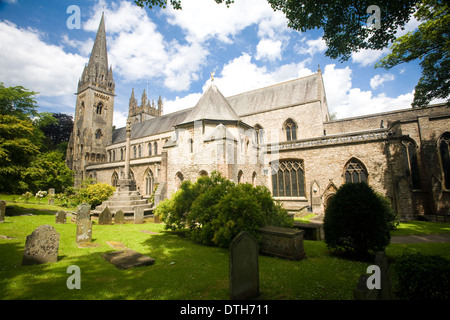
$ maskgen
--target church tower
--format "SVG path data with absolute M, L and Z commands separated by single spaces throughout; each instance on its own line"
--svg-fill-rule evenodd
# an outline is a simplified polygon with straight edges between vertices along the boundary
M 101 19 L 89 61 L 85 66 L 78 84 L 75 114 L 73 131 L 70 138 L 66 158 L 66 163 L 69 168 L 75 171 L 75 186 L 79 186 L 82 180 L 88 178 L 85 175 L 85 166 L 92 164 L 96 164 L 106 162 L 106 146 L 112 143 L 112 134 L 115 88 L 113 77 L 112 67 L 108 67 L 108 63 L 106 37 L 104 17 L 103 13 Z

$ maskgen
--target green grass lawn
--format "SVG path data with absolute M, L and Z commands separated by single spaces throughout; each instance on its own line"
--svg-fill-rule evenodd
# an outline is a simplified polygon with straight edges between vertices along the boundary
M 54 213 L 63 208 L 42 204 L 7 203 L 15 206 L 14 210 L 9 209 L 4 223 L 0 224 L 0 299 L 42 299 L 46 300 L 61 299 L 66 300 L 117 299 L 184 300 L 229 299 L 228 275 L 229 261 L 228 250 L 219 248 L 198 245 L 184 238 L 181 233 L 165 231 L 163 225 L 149 222 L 144 224 L 104 225 L 93 224 L 92 242 L 100 246 L 93 248 L 79 248 L 75 242 L 76 226 L 69 218 L 67 224 L 55 224 Z M 331 256 L 323 241 L 312 241 L 304 240 L 304 247 L 307 259 L 300 261 L 291 261 L 259 255 L 260 286 L 261 294 L 257 299 L 268 300 L 291 300 L 295 299 L 310 300 L 348 300 L 353 298 L 353 291 L 361 274 L 365 273 L 370 263 L 351 261 Z M 55 227 L 60 236 L 58 262 L 40 265 L 26 266 L 21 265 L 26 236 L 30 234 L 35 228 L 44 224 L 49 224 Z M 108 245 L 106 241 L 119 241 L 129 248 L 155 259 L 155 265 L 125 270 L 120 270 L 102 258 L 102 254 L 115 250 Z M 450 260 L 450 244 L 390 244 L 386 251 L 389 259 L 393 261 L 406 250 L 420 251 L 426 254 L 438 254 Z M 401 227 L 395 232 L 431 232 L 436 233 L 449 232 L 449 224 L 438 225 L 422 222 Z M 66 269 L 71 265 L 78 265 L 81 271 L 81 289 L 68 290 L 66 283 L 69 276 Z M 153 231 L 157 234 L 145 233 L 141 230 Z M 70 211 L 75 209 L 64 209 Z

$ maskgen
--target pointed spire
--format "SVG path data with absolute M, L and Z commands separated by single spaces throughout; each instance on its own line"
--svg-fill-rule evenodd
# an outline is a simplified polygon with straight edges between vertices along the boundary
M 103 72 L 105 75 L 108 71 L 108 59 L 107 54 L 106 35 L 104 17 L 104 13 L 102 13 L 101 21 L 100 22 L 96 37 L 90 57 L 88 67 L 94 69 L 96 66 L 99 73 Z

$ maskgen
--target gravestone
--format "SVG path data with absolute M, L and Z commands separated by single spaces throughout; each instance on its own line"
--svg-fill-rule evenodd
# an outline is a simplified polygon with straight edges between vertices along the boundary
M 55 190 L 54 188 L 50 188 L 48 191 L 48 204 L 54 204 L 55 202 Z
M 285 228 L 273 226 L 260 227 L 261 241 L 261 246 L 260 251 L 262 254 L 293 260 L 300 260 L 305 258 L 305 254 L 303 244 L 303 237 L 304 231 L 292 228 Z
M 134 223 L 137 224 L 142 224 L 144 219 L 144 211 L 142 207 L 136 206 L 134 209 Z
M 76 219 L 77 223 L 82 220 L 90 220 L 90 212 L 91 208 L 90 204 L 86 203 L 83 203 L 79 205 L 77 209 L 77 217 Z
M 232 241 L 230 245 L 229 268 L 229 277 L 230 299 L 247 299 L 259 295 L 259 276 L 258 253 L 258 244 L 255 238 L 247 232 L 240 232 Z
M 76 238 L 76 242 L 79 243 L 83 243 L 90 242 L 92 238 L 92 220 L 83 219 L 78 222 L 77 223 Z
M 87 203 L 83 203 L 78 206 L 76 224 L 77 224 L 76 237 L 76 242 L 83 243 L 90 242 L 92 238 L 92 222 L 90 218 L 90 210 L 91 206 Z
M 112 221 L 112 215 L 108 207 L 104 207 L 106 208 L 99 214 L 99 218 L 98 221 L 99 225 L 110 225 Z
M 122 249 L 124 250 L 115 251 L 103 254 L 102 257 L 107 260 L 120 269 L 128 269 L 132 268 L 152 265 L 155 263 L 155 259 L 152 258 L 130 249 Z
M 36 228 L 31 234 L 27 236 L 23 256 L 22 265 L 28 265 L 48 263 L 55 262 L 57 261 L 60 236 L 52 225 L 43 225 Z
M 0 202 L 0 223 L 4 222 L 6 211 L 6 201 L 2 200 Z
M 119 210 L 115 212 L 114 217 L 114 224 L 124 224 L 124 212 L 121 210 Z
M 66 212 L 63 210 L 61 210 L 57 212 L 55 216 L 55 223 L 60 223 L 65 224 L 66 222 Z

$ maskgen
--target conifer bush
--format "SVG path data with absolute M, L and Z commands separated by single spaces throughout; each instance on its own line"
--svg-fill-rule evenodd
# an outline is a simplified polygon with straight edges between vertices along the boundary
M 390 229 L 396 225 L 397 218 L 395 213 L 391 207 L 389 200 L 377 193 L 367 183 L 348 183 L 341 186 L 331 200 L 325 212 L 324 223 L 325 242 L 329 249 L 351 255 L 357 258 L 367 258 L 372 254 L 378 251 L 383 251 L 386 246 L 390 243 Z

